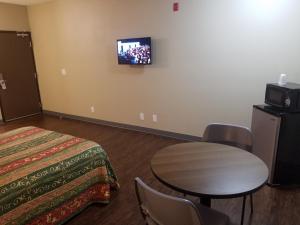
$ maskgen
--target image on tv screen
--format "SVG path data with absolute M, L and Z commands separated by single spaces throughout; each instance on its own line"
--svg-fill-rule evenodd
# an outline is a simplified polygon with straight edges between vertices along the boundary
M 152 63 L 151 54 L 151 38 L 149 37 L 146 37 L 142 38 L 135 38 L 118 40 L 117 42 L 118 54 L 118 63 L 121 64 L 132 64 L 134 65 L 139 64 L 143 64 L 143 65 Z

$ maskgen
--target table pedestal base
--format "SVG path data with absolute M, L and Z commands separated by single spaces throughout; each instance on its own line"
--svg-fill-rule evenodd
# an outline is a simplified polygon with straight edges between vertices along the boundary
M 201 197 L 200 199 L 200 203 L 203 205 L 208 207 L 211 208 L 211 198 L 205 197 Z

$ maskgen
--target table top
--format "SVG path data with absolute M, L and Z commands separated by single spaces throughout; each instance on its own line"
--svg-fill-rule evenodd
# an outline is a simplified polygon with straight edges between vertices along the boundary
M 256 191 L 266 183 L 268 176 L 268 169 L 263 161 L 254 155 L 244 150 L 226 145 L 202 142 L 177 144 L 162 149 L 155 154 L 151 161 L 151 168 L 154 175 L 163 183 L 171 188 L 183 193 L 200 197 L 221 198 L 229 198 L 242 196 Z

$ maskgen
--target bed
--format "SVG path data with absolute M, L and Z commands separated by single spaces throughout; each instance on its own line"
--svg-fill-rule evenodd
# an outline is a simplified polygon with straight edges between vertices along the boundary
M 91 204 L 96 202 L 105 203 L 109 202 L 111 194 L 111 190 L 118 189 L 117 179 L 105 151 L 97 143 L 69 135 L 64 134 L 35 127 L 25 127 L 0 134 L 0 225 L 55 225 L 62 224 Z

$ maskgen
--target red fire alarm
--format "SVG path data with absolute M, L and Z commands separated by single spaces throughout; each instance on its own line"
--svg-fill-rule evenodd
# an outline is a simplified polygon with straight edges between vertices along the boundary
M 180 3 L 176 2 L 174 3 L 173 4 L 173 10 L 174 12 L 179 11 L 179 4 Z

